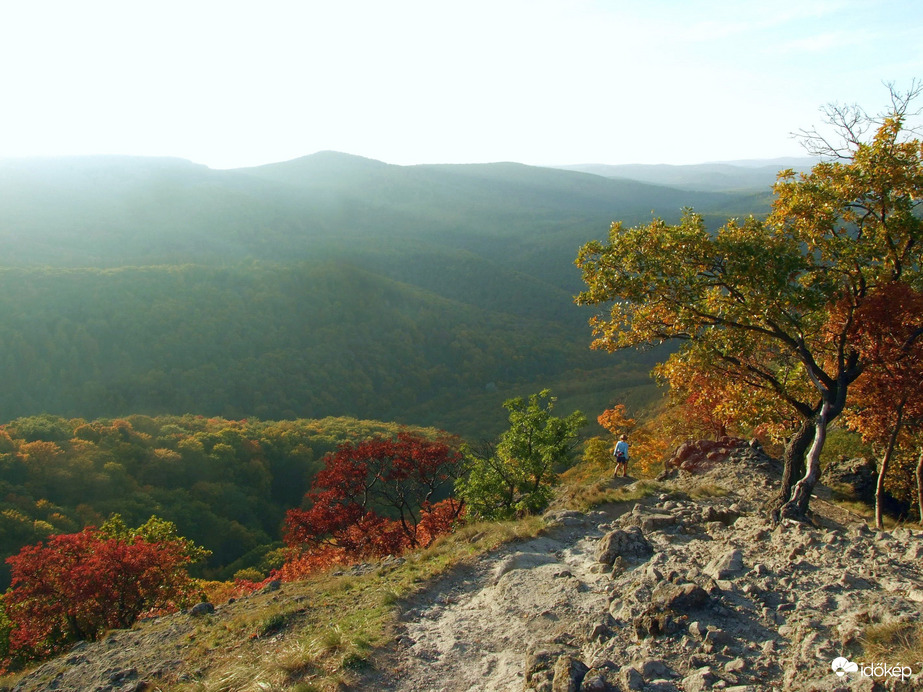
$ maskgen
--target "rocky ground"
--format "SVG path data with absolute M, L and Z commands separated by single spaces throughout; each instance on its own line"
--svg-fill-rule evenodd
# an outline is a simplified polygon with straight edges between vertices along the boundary
M 819 498 L 812 499 L 813 524 L 786 522 L 774 527 L 766 519 L 765 505 L 778 486 L 779 464 L 746 443 L 719 449 L 689 450 L 677 469 L 651 491 L 651 484 L 621 478 L 612 482 L 644 498 L 605 506 L 590 513 L 559 511 L 548 514 L 549 529 L 538 538 L 510 544 L 448 574 L 402 606 L 400 622 L 394 641 L 353 689 L 413 692 L 479 690 L 494 692 L 533 690 L 542 692 L 632 690 L 697 692 L 701 690 L 923 690 L 922 662 L 902 660 L 864 661 L 860 638 L 871 626 L 919 624 L 923 602 L 923 532 L 902 527 L 889 532 L 872 531 L 860 518 Z M 161 618 L 158 624 L 117 632 L 101 642 L 83 645 L 25 677 L 14 690 L 156 690 L 150 680 L 195 680 L 197 671 L 185 669 L 187 651 L 196 645 L 196 617 L 188 614 Z M 300 599 L 296 585 L 284 585 L 280 591 L 221 606 L 211 618 L 229 617 L 236 609 L 260 607 L 261 599 Z M 842 674 L 838 676 L 831 666 L 841 656 Z M 220 689 L 271 689 L 252 686 Z
M 717 454 L 694 474 L 677 470 L 658 493 L 640 502 L 610 506 L 589 514 L 558 512 L 548 517 L 555 525 L 546 535 L 482 558 L 477 565 L 447 579 L 409 605 L 402 618 L 402 631 L 386 663 L 389 672 L 366 679 L 367 688 L 412 692 L 466 690 L 602 691 L 607 690 L 824 690 L 923 689 L 920 661 L 862 661 L 859 637 L 866 627 L 877 623 L 918 623 L 923 599 L 923 533 L 902 528 L 891 532 L 873 532 L 857 517 L 816 497 L 814 525 L 789 522 L 773 527 L 765 518 L 764 505 L 778 484 L 779 464 L 749 446 L 739 445 L 725 461 Z M 840 656 L 857 663 L 886 664 L 891 675 L 863 676 L 861 670 L 837 676 L 831 665 Z M 912 665 L 913 678 L 896 669 Z

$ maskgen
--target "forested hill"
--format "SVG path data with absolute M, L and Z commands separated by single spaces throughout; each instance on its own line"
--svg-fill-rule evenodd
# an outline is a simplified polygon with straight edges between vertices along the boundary
M 654 213 L 674 220 L 682 207 L 692 206 L 714 221 L 766 210 L 769 192 L 692 192 L 577 172 L 506 164 L 398 166 L 328 151 L 286 163 L 224 172 L 180 160 L 112 157 L 0 161 L 0 266 L 0 421 L 44 412 L 77 417 L 173 413 L 276 418 L 350 415 L 441 426 L 463 434 L 482 430 L 503 398 L 549 386 L 560 390 L 562 401 L 591 410 L 612 400 L 615 389 L 642 386 L 648 364 L 588 353 L 587 314 L 571 304 L 580 280 L 572 262 L 581 243 L 605 235 L 612 220 L 645 221 Z
M 632 180 L 689 190 L 705 191 L 750 190 L 768 190 L 775 183 L 779 170 L 791 169 L 797 172 L 807 172 L 819 160 L 809 157 L 783 157 L 785 158 L 731 162 L 719 162 L 693 165 L 639 164 L 608 165 L 600 164 L 586 164 L 562 166 L 563 170 L 578 171 L 611 178 Z

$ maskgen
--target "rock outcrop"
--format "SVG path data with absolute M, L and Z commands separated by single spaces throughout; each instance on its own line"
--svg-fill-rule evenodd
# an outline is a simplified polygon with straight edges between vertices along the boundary
M 843 458 L 829 462 L 823 470 L 822 481 L 828 486 L 853 497 L 858 500 L 869 503 L 874 502 L 878 473 L 875 463 L 864 458 Z
M 374 678 L 380 689 L 411 690 L 523 689 L 536 692 L 641 690 L 694 692 L 716 689 L 738 692 L 770 690 L 906 690 L 923 688 L 919 661 L 889 661 L 914 667 L 915 678 L 838 676 L 830 664 L 839 657 L 861 661 L 863 632 L 872 624 L 917 623 L 923 598 L 923 532 L 906 529 L 878 533 L 848 513 L 815 499 L 814 525 L 786 521 L 774 527 L 766 518 L 765 505 L 774 496 L 781 466 L 754 444 L 741 440 L 724 442 L 692 445 L 675 457 L 661 491 L 630 506 L 611 506 L 584 516 L 582 532 L 574 516 L 544 537 L 519 546 L 510 554 L 540 552 L 555 561 L 518 558 L 521 569 L 507 570 L 493 588 L 469 574 L 470 590 L 449 581 L 453 605 L 436 612 L 421 604 L 403 624 L 413 644 L 401 652 L 396 675 Z M 490 558 L 485 565 L 509 564 L 509 555 Z

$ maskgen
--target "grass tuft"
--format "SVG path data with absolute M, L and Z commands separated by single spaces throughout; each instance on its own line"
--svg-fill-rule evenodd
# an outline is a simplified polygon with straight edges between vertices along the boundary
M 860 639 L 863 649 L 865 660 L 912 667 L 914 674 L 919 674 L 923 668 L 923 626 L 917 623 L 899 622 L 889 622 L 870 625 L 865 631 Z

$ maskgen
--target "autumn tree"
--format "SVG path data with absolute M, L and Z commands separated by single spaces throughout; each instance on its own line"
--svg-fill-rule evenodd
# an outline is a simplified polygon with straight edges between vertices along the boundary
M 682 343 L 681 353 L 697 348 L 721 367 L 762 382 L 764 388 L 790 403 L 804 422 L 790 441 L 786 456 L 786 474 L 777 507 L 782 516 L 803 517 L 819 473 L 820 456 L 830 422 L 844 411 L 849 389 L 867 365 L 852 336 L 856 311 L 884 284 L 920 277 L 919 247 L 923 226 L 917 208 L 923 193 L 923 144 L 904 130 L 910 101 L 922 90 L 916 85 L 906 94 L 892 93 L 893 106 L 882 118 L 870 118 L 860 111 L 855 116 L 875 125 L 873 136 L 865 140 L 857 127 L 848 132 L 838 159 L 817 164 L 810 173 L 797 177 L 790 171 L 781 173 L 768 219 L 730 220 L 715 233 L 708 232 L 701 217 L 687 209 L 678 225 L 670 225 L 659 219 L 633 229 L 614 222 L 607 242 L 592 241 L 581 248 L 577 261 L 587 288 L 576 298 L 579 304 L 607 306 L 607 311 L 593 318 L 594 348 L 613 350 L 676 340 Z M 798 397 L 808 384 L 812 395 L 808 402 Z M 803 462 L 804 471 L 799 480 L 793 469 Z M 841 319 L 829 319 L 835 306 Z
M 923 294 L 904 283 L 895 282 L 882 288 L 862 306 L 856 314 L 854 334 L 867 366 L 861 378 L 856 382 L 852 402 L 845 415 L 848 425 L 862 434 L 864 440 L 873 444 L 880 450 L 879 469 L 875 497 L 875 518 L 877 528 L 883 528 L 882 504 L 886 480 L 895 456 L 901 450 L 909 451 L 915 447 L 915 434 L 923 424 L 923 307 Z M 918 486 L 917 491 L 918 502 L 923 492 Z
M 154 518 L 138 529 L 129 529 L 117 518 L 100 528 L 89 527 L 78 533 L 53 536 L 44 544 L 27 546 L 6 561 L 12 566 L 12 584 L 4 599 L 6 615 L 11 624 L 9 639 L 11 653 L 28 657 L 47 655 L 76 640 L 94 640 L 107 628 L 129 628 L 143 612 L 153 609 L 167 609 L 186 606 L 198 593 L 186 569 L 193 559 L 204 556 L 204 551 L 177 535 L 171 523 Z
M 460 454 L 445 440 L 431 440 L 408 433 L 400 433 L 395 439 L 379 438 L 341 445 L 335 453 L 327 455 L 324 468 L 317 474 L 306 497 L 309 508 L 288 510 L 286 521 L 286 537 L 289 544 L 316 551 L 329 547 L 338 550 L 347 561 L 399 553 L 406 549 L 425 546 L 437 536 L 450 530 L 462 511 L 462 503 L 445 496 L 450 492 L 460 468 Z
M 611 434 L 616 437 L 621 435 L 630 433 L 634 428 L 636 423 L 635 419 L 629 417 L 624 404 L 618 404 L 610 408 L 605 410 L 596 418 L 599 425 L 605 429 Z
M 733 431 L 748 430 L 752 434 L 780 443 L 790 437 L 786 458 L 792 478 L 798 478 L 804 472 L 802 456 L 813 438 L 809 421 L 815 410 L 813 388 L 797 360 L 775 349 L 770 352 L 764 344 L 747 352 L 739 348 L 736 353 L 715 353 L 705 342 L 691 342 L 654 368 L 655 379 L 669 388 L 670 403 L 676 415 L 688 419 L 684 427 L 689 433 L 718 438 Z
M 479 448 L 468 446 L 464 449 L 467 473 L 457 483 L 458 491 L 468 505 L 469 512 L 485 519 L 509 518 L 520 513 L 534 513 L 544 508 L 550 500 L 557 480 L 556 466 L 567 464 L 577 443 L 579 430 L 587 423 L 584 415 L 577 411 L 564 418 L 551 415 L 556 401 L 548 389 L 529 396 L 528 400 L 520 397 L 508 400 L 503 404 L 509 413 L 509 428 L 502 433 L 496 445 L 485 443 Z

